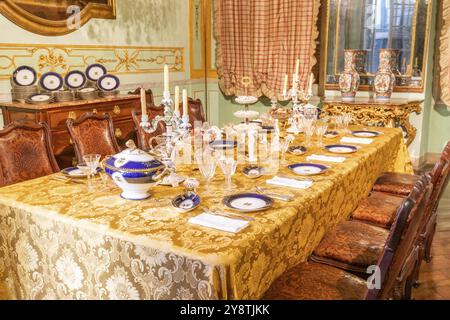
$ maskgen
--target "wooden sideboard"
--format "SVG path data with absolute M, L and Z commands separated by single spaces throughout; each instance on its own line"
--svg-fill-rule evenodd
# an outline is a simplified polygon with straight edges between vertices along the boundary
M 124 146 L 125 142 L 130 139 L 136 140 L 134 125 L 131 113 L 132 109 L 136 108 L 140 108 L 140 95 L 122 95 L 117 97 L 105 98 L 101 98 L 90 101 L 84 100 L 80 100 L 69 102 L 38 105 L 14 102 L 10 103 L 0 103 L 3 115 L 4 122 L 5 126 L 15 120 L 22 119 L 26 119 L 38 122 L 46 122 L 49 126 L 51 130 L 54 153 L 61 169 L 75 164 L 75 156 L 74 151 L 70 137 L 66 127 L 66 119 L 71 118 L 75 119 L 87 112 L 92 112 L 101 114 L 108 113 L 112 116 L 117 140 L 120 146 Z
M 322 114 L 333 116 L 345 113 L 351 113 L 355 124 L 393 127 L 400 127 L 404 131 L 406 142 L 408 146 L 412 143 L 416 136 L 417 129 L 409 122 L 409 116 L 413 113 L 420 114 L 422 101 L 416 101 L 404 99 L 392 99 L 385 101 L 378 101 L 371 98 L 357 98 L 353 101 L 344 101 L 339 97 L 322 99 Z

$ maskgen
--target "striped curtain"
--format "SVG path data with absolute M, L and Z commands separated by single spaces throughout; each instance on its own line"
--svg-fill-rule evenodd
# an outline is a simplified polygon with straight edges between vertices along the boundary
M 288 88 L 292 85 L 292 76 L 295 71 L 296 61 L 300 59 L 300 83 L 303 88 L 307 86 L 310 73 L 316 61 L 314 56 L 318 32 L 316 24 L 320 5 L 320 0 L 215 0 L 214 15 L 214 31 L 217 43 L 216 54 L 216 65 L 219 77 L 219 86 L 225 95 L 244 95 L 245 91 L 242 81 L 242 77 L 250 77 L 252 82 L 247 90 L 247 94 L 259 97 L 264 95 L 270 98 L 276 96 L 282 101 L 281 96 L 285 74 L 289 75 Z

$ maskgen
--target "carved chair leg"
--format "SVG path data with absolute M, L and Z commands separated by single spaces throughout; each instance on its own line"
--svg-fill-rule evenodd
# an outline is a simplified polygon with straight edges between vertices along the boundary
M 432 257 L 431 253 L 433 240 L 436 232 L 436 227 L 437 223 L 435 221 L 433 225 L 433 226 L 425 241 L 425 246 L 424 259 L 427 263 L 431 262 L 432 258 Z

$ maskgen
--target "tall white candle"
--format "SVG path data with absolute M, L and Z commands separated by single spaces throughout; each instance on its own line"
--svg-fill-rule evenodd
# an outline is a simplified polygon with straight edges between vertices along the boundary
M 184 88 L 182 92 L 183 98 L 183 115 L 188 115 L 188 101 L 187 90 L 185 89 Z
M 296 66 L 295 73 L 298 77 L 299 74 L 299 71 L 300 61 L 298 58 L 296 61 Z
M 175 90 L 174 105 L 174 110 L 178 111 L 180 114 L 181 116 L 180 100 L 179 93 L 180 95 L 179 86 L 175 86 Z
M 314 80 L 314 76 L 311 72 L 310 76 L 308 90 L 308 94 L 311 94 L 312 96 L 313 92 L 313 86 Z
M 286 73 L 284 76 L 283 91 L 283 95 L 286 96 L 287 94 L 287 88 L 288 80 L 288 76 Z
M 295 74 L 293 74 L 292 79 L 292 88 L 297 88 L 297 84 L 296 81 L 297 79 L 297 75 Z
M 146 94 L 144 88 L 141 88 L 140 92 L 141 108 L 142 115 L 146 115 L 147 114 L 146 99 Z
M 169 91 L 169 67 L 166 63 L 164 66 L 164 91 L 167 92 Z

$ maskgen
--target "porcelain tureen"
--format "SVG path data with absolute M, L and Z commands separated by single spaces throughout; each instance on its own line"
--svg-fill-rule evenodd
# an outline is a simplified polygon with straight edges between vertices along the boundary
M 149 190 L 164 176 L 169 173 L 165 164 L 155 158 L 149 154 L 137 148 L 133 140 L 126 142 L 127 149 L 115 155 L 110 157 L 105 160 L 105 171 L 123 191 L 121 195 L 124 198 L 130 200 L 142 200 L 150 197 Z

